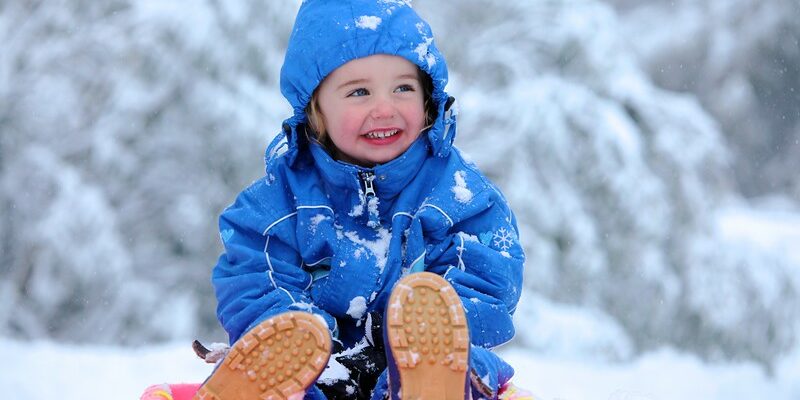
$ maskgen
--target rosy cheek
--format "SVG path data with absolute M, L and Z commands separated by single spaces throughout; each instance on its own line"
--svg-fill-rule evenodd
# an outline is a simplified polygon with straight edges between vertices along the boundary
M 358 131 L 358 125 L 356 120 L 352 118 L 345 118 L 342 122 L 342 133 L 346 136 L 351 137 L 356 135 Z
M 355 112 L 351 112 L 343 116 L 342 121 L 342 125 L 346 134 L 353 136 L 357 136 L 359 133 L 362 125 L 364 121 L 364 119 L 360 114 Z
M 408 110 L 406 114 L 408 119 L 409 125 L 417 127 L 420 129 L 424 126 L 424 111 L 423 111 L 416 107 L 413 107 Z

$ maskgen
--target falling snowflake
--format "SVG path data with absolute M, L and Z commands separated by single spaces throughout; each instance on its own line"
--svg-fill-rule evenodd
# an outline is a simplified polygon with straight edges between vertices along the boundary
M 513 245 L 514 237 L 513 233 L 504 228 L 499 228 L 494 234 L 493 238 L 493 242 L 494 246 L 499 248 L 503 251 L 507 250 Z

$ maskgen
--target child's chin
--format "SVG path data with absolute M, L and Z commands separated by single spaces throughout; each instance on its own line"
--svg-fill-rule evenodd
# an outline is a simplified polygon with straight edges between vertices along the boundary
M 385 164 L 393 160 L 399 156 L 403 152 L 394 152 L 387 154 L 372 158 L 369 162 L 373 165 L 380 164 Z
M 367 151 L 363 151 L 363 157 L 350 158 L 349 161 L 364 167 L 373 167 L 379 164 L 385 164 L 393 160 L 403 154 L 407 147 L 401 149 L 399 146 L 393 146 L 390 149 L 387 145 L 387 148 L 371 149 Z

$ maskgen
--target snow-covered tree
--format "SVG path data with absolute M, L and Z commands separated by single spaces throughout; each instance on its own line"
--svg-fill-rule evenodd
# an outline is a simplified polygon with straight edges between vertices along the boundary
M 0 40 L 3 44 L 0 71 L 1 174 L 3 211 L 4 287 L 0 327 L 8 334 L 102 341 L 132 342 L 197 332 L 197 314 L 207 327 L 215 326 L 214 301 L 208 274 L 220 250 L 215 218 L 238 190 L 260 174 L 262 152 L 286 111 L 275 84 L 296 3 L 203 1 L 189 4 L 118 1 L 100 2 L 75 0 L 67 2 L 6 2 L 0 5 Z
M 770 193 L 782 193 L 800 199 L 800 178 L 796 171 L 800 170 L 800 51 L 800 2 L 793 0 L 707 0 L 701 1 L 689 0 L 634 2 L 619 0 L 608 0 L 622 12 L 619 21 L 624 35 L 637 38 L 630 43 L 636 57 L 640 59 L 657 84 L 668 89 L 694 93 L 704 107 L 718 120 L 737 161 L 733 166 L 737 182 L 745 196 L 755 197 Z

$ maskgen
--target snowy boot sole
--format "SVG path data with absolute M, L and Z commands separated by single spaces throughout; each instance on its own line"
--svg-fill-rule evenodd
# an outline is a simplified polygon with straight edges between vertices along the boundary
M 387 323 L 387 337 L 392 359 L 398 376 L 401 396 L 404 400 L 424 399 L 429 400 L 464 400 L 467 376 L 470 341 L 465 313 L 460 298 L 450 284 L 440 276 L 429 272 L 422 272 L 409 275 L 399 281 L 391 293 L 386 313 Z
M 305 389 L 314 383 L 327 364 L 331 349 L 331 340 L 326 324 L 310 313 L 300 312 L 288 312 L 265 320 L 242 336 L 232 347 L 227 356 L 194 396 L 194 400 L 269 400 L 302 399 Z

